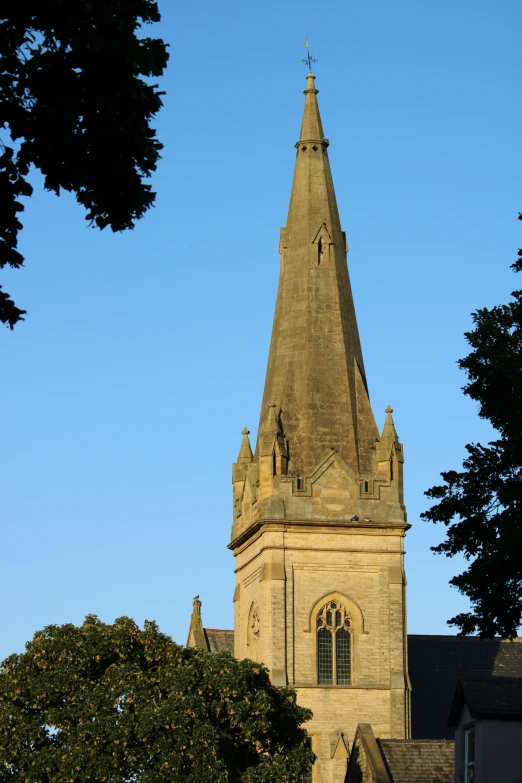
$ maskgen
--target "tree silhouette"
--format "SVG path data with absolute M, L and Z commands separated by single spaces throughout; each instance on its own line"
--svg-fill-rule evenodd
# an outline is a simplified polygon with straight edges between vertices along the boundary
M 143 180 L 155 170 L 162 146 L 149 122 L 162 106 L 158 85 L 143 80 L 162 75 L 168 56 L 163 40 L 138 36 L 141 25 L 160 21 L 157 3 L 149 0 L 3 0 L 0 11 L 0 134 L 3 128 L 6 139 L 0 143 L 0 267 L 20 268 L 25 260 L 17 249 L 21 223 L 18 215 L 25 209 L 19 199 L 33 194 L 27 178 L 32 165 L 42 172 L 46 189 L 59 195 L 62 189 L 72 192 L 87 211 L 86 218 L 92 226 L 120 231 L 131 228 L 153 204 L 156 195 Z M 12 329 L 25 313 L 5 292 L 0 291 L 0 320 Z
M 251 661 L 238 661 L 229 654 L 182 648 L 160 632 L 154 623 L 146 622 L 143 631 L 129 618 L 120 618 L 111 626 L 90 615 L 80 628 L 72 625 L 50 626 L 35 634 L 25 653 L 8 657 L 0 668 L 0 780 L 21 783 L 28 780 L 49 783 L 56 781 L 134 783 L 296 783 L 314 759 L 300 724 L 311 716 L 310 711 L 297 706 L 294 691 L 271 685 L 267 670 Z
M 438 502 L 420 516 L 435 523 L 443 523 L 447 529 L 445 540 L 432 550 L 450 557 L 460 552 L 471 563 L 463 573 L 452 578 L 449 582 L 470 599 L 472 611 L 459 614 L 448 621 L 450 625 L 458 626 L 462 635 L 478 632 L 480 636 L 511 638 L 516 636 L 522 617 L 522 290 L 515 290 L 508 304 L 479 310 L 473 314 L 474 329 L 464 335 L 472 348 L 471 354 L 458 362 L 469 378 L 463 392 L 479 403 L 479 416 L 490 421 L 501 437 L 484 446 L 479 443 L 466 445 L 468 455 L 463 464 L 463 472 L 451 471 L 441 473 L 445 484 L 433 487 L 424 494 Z M 516 273 L 522 270 L 522 248 L 512 268 Z

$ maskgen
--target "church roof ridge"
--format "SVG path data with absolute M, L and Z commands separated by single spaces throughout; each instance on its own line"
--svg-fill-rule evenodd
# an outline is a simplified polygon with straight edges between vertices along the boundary
M 479 643 L 490 642 L 500 643 L 498 642 L 513 643 L 522 643 L 522 637 L 515 637 L 512 639 L 504 639 L 500 637 L 486 638 L 482 638 L 478 636 L 473 636 L 469 635 L 465 636 L 461 636 L 456 634 L 416 634 L 408 633 L 408 638 L 421 639 L 449 639 L 460 642 L 475 642 Z

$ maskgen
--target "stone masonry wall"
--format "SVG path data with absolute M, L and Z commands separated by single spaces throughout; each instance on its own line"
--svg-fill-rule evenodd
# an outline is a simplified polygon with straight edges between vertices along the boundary
M 314 783 L 341 783 L 346 771 L 346 762 L 331 756 L 340 733 L 344 734 L 347 744 L 352 742 L 358 723 L 371 723 L 377 736 L 401 738 L 409 736 L 409 703 L 405 650 L 405 621 L 403 563 L 403 531 L 391 528 L 363 529 L 289 525 L 267 525 L 242 551 L 236 551 L 237 573 L 235 641 L 235 655 L 240 658 L 251 657 L 247 643 L 249 614 L 253 601 L 258 605 L 260 621 L 260 657 L 270 670 L 273 682 L 278 685 L 288 684 L 297 689 L 299 703 L 314 710 L 314 718 L 307 726 L 318 759 L 314 769 Z M 343 603 L 352 618 L 352 686 L 317 686 L 316 613 L 331 598 Z

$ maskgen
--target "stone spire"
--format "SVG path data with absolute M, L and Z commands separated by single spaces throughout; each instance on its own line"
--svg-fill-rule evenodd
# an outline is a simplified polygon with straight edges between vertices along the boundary
M 320 142 L 324 141 L 324 135 L 316 95 L 319 93 L 314 84 L 315 77 L 311 72 L 307 76 L 307 86 L 304 92 L 305 96 L 305 104 L 301 128 L 300 141 L 311 141 Z
M 385 441 L 388 442 L 393 443 L 399 440 L 393 419 L 392 414 L 393 410 L 389 404 L 384 412 L 386 413 L 386 418 L 381 437 L 381 443 Z
M 254 456 L 244 442 L 233 468 L 234 516 L 229 547 L 235 555 L 234 652 L 236 658 L 262 660 L 274 685 L 295 687 L 299 703 L 314 710 L 310 729 L 318 759 L 314 774 L 318 783 L 335 783 L 343 779 L 348 751 L 342 733 L 333 736 L 332 710 L 343 717 L 345 736 L 352 738 L 361 719 L 379 723 L 384 737 L 408 738 L 410 733 L 410 708 L 407 651 L 404 558 L 404 536 L 408 526 L 403 499 L 403 454 L 389 409 L 381 438 L 371 410 L 346 260 L 347 243 L 340 223 L 313 75 L 309 73 L 287 222 L 280 239 L 281 269 L 264 394 Z M 330 606 L 350 623 L 348 654 L 343 653 L 336 630 L 328 638 L 329 652 L 316 655 Z
M 234 516 L 230 547 L 235 550 L 264 526 L 323 521 L 331 527 L 397 524 L 402 531 L 406 524 L 402 490 L 402 450 L 389 411 L 381 438 L 369 402 L 365 372 L 346 260 L 347 248 L 345 235 L 341 228 L 328 156 L 329 141 L 324 136 L 318 105 L 314 74 L 308 73 L 304 109 L 286 227 L 281 229 L 280 247 L 281 267 L 267 371 L 255 451 L 252 455 L 245 430 L 238 460 L 233 466 Z
M 207 650 L 207 644 L 205 636 L 205 632 L 202 624 L 201 609 L 202 604 L 198 595 L 193 600 L 193 606 L 187 643 L 187 647 L 199 647 Z
M 261 456 L 266 448 L 267 432 L 275 429 L 267 419 L 273 416 L 273 406 L 277 406 L 282 433 L 288 445 L 288 473 L 310 475 L 334 448 L 356 476 L 370 468 L 368 445 L 379 437 L 369 402 L 363 361 L 346 261 L 347 245 L 340 223 L 327 150 L 329 143 L 324 137 L 313 74 L 309 73 L 305 92 L 305 103 L 286 228 L 281 229 L 281 271 L 260 422 L 256 454 Z
M 251 462 L 253 458 L 253 455 L 250 443 L 249 436 L 249 431 L 246 427 L 241 431 L 243 436 L 237 462 L 242 464 L 246 463 L 247 464 Z
M 393 410 L 389 404 L 385 410 L 386 416 L 385 422 L 379 442 L 376 443 L 376 449 L 375 449 L 378 473 L 380 476 L 390 483 L 389 498 L 390 503 L 395 502 L 403 504 L 403 469 L 404 457 L 403 448 L 396 430 L 392 415 Z

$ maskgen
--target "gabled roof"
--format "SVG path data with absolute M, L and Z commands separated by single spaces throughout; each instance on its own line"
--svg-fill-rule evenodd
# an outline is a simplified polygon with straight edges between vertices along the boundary
M 476 719 L 511 720 L 522 720 L 522 678 L 493 677 L 491 678 L 469 679 L 460 678 L 458 683 L 450 713 L 448 724 L 454 726 L 458 723 L 463 706 L 466 705 L 472 717 Z
M 207 644 L 207 649 L 211 652 L 217 652 L 226 651 L 234 654 L 234 630 L 228 630 L 203 628 Z
M 217 653 L 224 651 L 234 654 L 234 630 L 229 630 L 204 628 L 202 624 L 201 607 L 202 605 L 198 595 L 193 600 L 193 606 L 187 643 L 187 647 L 194 647 Z
M 486 640 L 473 637 L 408 635 L 409 672 L 412 689 L 412 737 L 417 738 L 453 738 L 453 728 L 447 725 L 448 714 L 455 692 L 455 688 L 460 670 L 462 677 L 467 679 L 491 677 L 522 677 L 522 638 L 507 642 L 499 639 Z
M 359 724 L 355 736 L 344 783 L 358 783 L 362 780 L 370 780 L 374 783 L 454 783 L 454 740 L 444 740 L 381 739 L 375 737 L 371 724 Z
M 454 742 L 450 740 L 410 740 L 376 739 L 379 749 L 392 783 L 453 783 L 454 777 Z

